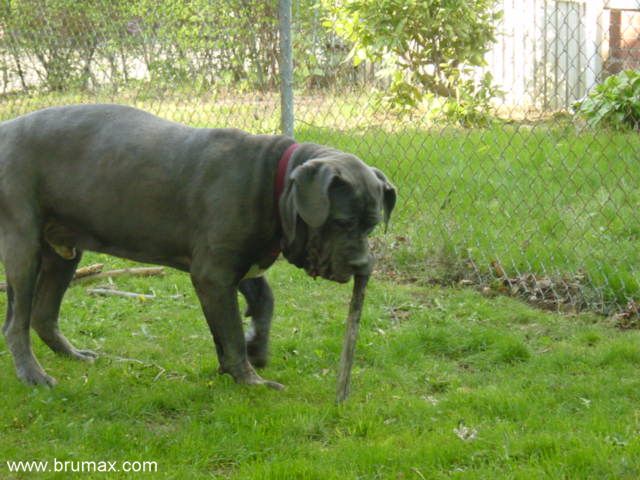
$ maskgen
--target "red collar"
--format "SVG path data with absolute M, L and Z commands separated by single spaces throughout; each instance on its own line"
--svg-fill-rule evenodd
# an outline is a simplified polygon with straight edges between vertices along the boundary
M 277 219 L 280 221 L 279 206 L 279 200 L 284 190 L 285 180 L 288 164 L 294 152 L 300 145 L 296 143 L 293 143 L 286 149 L 279 160 L 275 182 L 274 197 L 274 202 Z
M 278 229 L 281 230 L 281 221 L 279 205 L 280 198 L 284 191 L 286 174 L 289 162 L 294 152 L 300 145 L 296 143 L 292 143 L 283 153 L 279 161 L 275 180 L 274 197 L 274 207 L 276 220 L 279 226 Z M 280 241 L 277 240 L 270 253 L 274 260 L 280 253 Z

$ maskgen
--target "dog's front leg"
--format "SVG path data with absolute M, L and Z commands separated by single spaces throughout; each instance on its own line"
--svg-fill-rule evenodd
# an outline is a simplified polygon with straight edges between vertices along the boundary
M 220 365 L 220 372 L 230 374 L 237 383 L 255 385 L 263 384 L 276 389 L 283 389 L 282 385 L 276 382 L 265 380 L 258 375 L 248 360 L 247 351 L 237 299 L 238 288 L 233 279 L 233 275 L 225 272 L 219 267 L 215 269 L 204 268 L 201 263 L 198 268 L 191 273 L 191 278 L 213 337 Z

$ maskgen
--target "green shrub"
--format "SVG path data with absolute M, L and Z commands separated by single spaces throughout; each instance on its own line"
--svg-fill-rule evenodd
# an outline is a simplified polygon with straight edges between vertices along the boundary
M 323 0 L 322 4 L 328 13 L 324 26 L 334 30 L 338 36 L 352 46 L 350 56 L 355 66 L 365 61 L 382 66 L 377 75 L 389 83 L 385 88 L 385 99 L 393 107 L 401 111 L 413 111 L 433 95 L 445 99 L 441 113 L 446 118 L 465 125 L 486 124 L 491 98 L 500 93 L 492 84 L 491 75 L 484 75 L 479 81 L 476 77 L 476 67 L 485 66 L 485 56 L 495 39 L 497 25 L 502 15 L 494 0 L 386 0 L 345 0 L 331 2 Z
M 206 92 L 231 85 L 240 90 L 275 90 L 279 83 L 277 0 L 191 0 L 187 1 L 165 0 L 13 0 L 0 2 L 0 67 L 4 65 L 5 78 L 0 78 L 0 89 L 14 89 L 17 83 L 23 91 L 73 92 L 107 86 L 117 90 L 139 80 L 149 81 L 150 87 L 143 90 L 170 91 L 187 86 L 193 91 Z M 296 3 L 295 36 L 296 80 L 301 83 L 331 83 L 335 76 L 342 75 L 350 79 L 339 67 L 346 52 L 334 52 L 329 37 L 332 33 L 322 27 L 316 0 L 300 0 Z
M 633 70 L 625 70 L 616 75 L 608 77 L 604 82 L 598 85 L 582 100 L 574 104 L 574 109 L 578 115 L 583 116 L 591 127 L 602 126 L 621 130 L 631 128 L 638 129 L 640 122 L 640 72 Z

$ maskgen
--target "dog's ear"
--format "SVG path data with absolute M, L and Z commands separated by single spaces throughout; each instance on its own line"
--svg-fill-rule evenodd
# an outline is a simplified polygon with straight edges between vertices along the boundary
M 292 243 L 295 238 L 297 219 L 298 215 L 309 227 L 318 228 L 324 224 L 329 215 L 330 208 L 329 187 L 337 175 L 332 166 L 319 160 L 311 160 L 295 168 L 290 175 L 286 190 L 281 201 L 281 206 L 283 229 L 287 243 Z
M 382 200 L 384 213 L 385 231 L 386 231 L 391 214 L 395 206 L 397 197 L 395 188 L 393 184 L 391 184 L 382 171 L 372 166 L 371 168 L 376 176 L 381 182 L 383 185 L 383 198 Z
M 336 178 L 336 174 L 332 166 L 319 160 L 312 160 L 305 163 L 293 171 L 291 175 L 291 179 L 293 184 L 293 198 L 295 207 L 298 213 L 307 225 L 313 228 L 318 228 L 324 224 L 328 217 L 330 209 L 329 188 L 332 182 Z

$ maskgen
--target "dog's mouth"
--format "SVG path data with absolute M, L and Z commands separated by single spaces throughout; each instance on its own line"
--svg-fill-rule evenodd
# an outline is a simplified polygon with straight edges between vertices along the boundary
M 331 280 L 332 272 L 331 273 L 330 259 L 328 254 L 322 252 L 322 249 L 314 245 L 309 245 L 303 267 L 307 274 L 314 278 L 320 277 Z
M 330 269 L 328 265 L 317 264 L 309 261 L 309 258 L 305 263 L 304 268 L 305 272 L 310 276 L 314 278 L 319 277 L 330 279 L 331 275 Z
M 308 265 L 304 268 L 307 274 L 314 278 L 320 277 L 328 280 L 333 281 L 340 283 L 347 283 L 351 277 L 351 273 L 338 273 L 332 272 L 329 268 L 325 268 Z
M 320 277 L 332 281 L 340 283 L 345 283 L 349 281 L 353 272 L 340 268 L 336 268 L 335 262 L 332 262 L 332 253 L 330 248 L 326 248 L 318 235 L 310 235 L 306 250 L 304 259 L 302 263 L 303 268 L 307 274 L 314 278 Z
M 320 255 L 318 251 L 311 249 L 308 253 L 304 263 L 304 269 L 307 274 L 314 278 L 320 277 L 332 281 L 340 283 L 345 283 L 349 281 L 352 274 L 348 272 L 339 272 L 332 269 L 329 255 Z
M 306 273 L 314 278 L 320 277 L 322 278 L 340 283 L 345 283 L 349 281 L 351 277 L 351 274 L 339 274 L 326 270 L 318 270 L 314 268 L 310 267 L 311 268 L 305 268 Z

